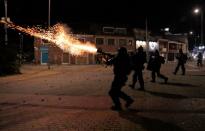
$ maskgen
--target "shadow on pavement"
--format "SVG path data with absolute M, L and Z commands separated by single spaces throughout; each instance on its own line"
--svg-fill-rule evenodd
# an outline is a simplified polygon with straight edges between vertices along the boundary
M 205 75 L 190 75 L 193 76 L 203 76 L 204 78 Z
M 164 84 L 166 83 L 161 83 L 159 84 L 170 85 L 175 86 L 188 87 L 197 87 L 197 85 L 189 84 L 184 83 L 172 82 L 167 82 L 169 83 Z
M 179 99 L 184 99 L 188 98 L 188 97 L 180 95 L 174 94 L 165 93 L 157 92 L 149 91 L 145 91 L 148 93 L 152 95 L 154 95 L 160 97 L 168 98 Z
M 133 110 L 129 111 L 125 111 L 119 112 L 119 116 L 124 119 L 126 119 L 130 121 L 140 125 L 147 131 L 185 131 L 182 129 L 178 126 L 171 123 L 165 122 L 161 120 L 152 118 L 145 117 L 137 114 L 137 110 Z

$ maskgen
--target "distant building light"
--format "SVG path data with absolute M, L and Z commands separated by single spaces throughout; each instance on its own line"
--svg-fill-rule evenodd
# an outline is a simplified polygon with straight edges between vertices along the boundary
M 146 48 L 146 41 L 142 41 L 138 40 L 136 42 L 136 49 L 141 46 L 144 48 Z
M 169 32 L 169 28 L 165 28 L 164 30 L 168 32 Z
M 159 44 L 156 42 L 154 42 L 150 41 L 149 44 L 149 51 L 154 51 L 159 49 Z
M 158 42 L 149 41 L 148 46 L 149 51 L 152 51 L 159 50 L 159 46 Z M 138 40 L 136 42 L 136 49 L 141 46 L 144 48 L 146 48 L 146 41 L 142 41 Z
M 199 50 L 205 49 L 205 46 L 199 46 L 199 48 L 198 46 Z
M 5 17 L 1 17 L 1 19 L 2 21 L 6 21 L 6 18 Z M 11 22 L 10 18 L 8 16 L 7 18 L 7 22 Z

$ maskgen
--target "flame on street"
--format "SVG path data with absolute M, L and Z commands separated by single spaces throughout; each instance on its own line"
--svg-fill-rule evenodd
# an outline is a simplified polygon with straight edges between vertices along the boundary
M 0 23 L 8 25 L 6 26 L 8 27 L 19 31 L 30 35 L 41 39 L 47 40 L 51 43 L 49 44 L 54 44 L 60 48 L 65 52 L 68 52 L 73 55 L 82 55 L 85 53 L 90 53 L 95 54 L 97 51 L 97 49 L 93 43 L 89 42 L 82 42 L 76 38 L 72 36 L 72 33 L 70 33 L 68 27 L 62 24 L 57 24 L 52 27 L 49 28 L 49 30 L 42 29 L 38 27 L 34 27 L 30 28 L 30 27 L 25 28 L 14 24 L 14 23 L 4 21 L 0 21 Z

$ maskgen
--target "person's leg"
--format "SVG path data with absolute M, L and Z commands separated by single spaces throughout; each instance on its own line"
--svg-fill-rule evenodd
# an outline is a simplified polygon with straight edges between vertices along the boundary
M 123 92 L 121 91 L 119 91 L 119 97 L 123 99 L 125 101 L 126 101 L 125 107 L 126 105 L 127 109 L 134 101 L 132 98 Z
M 151 75 L 152 77 L 152 81 L 150 82 L 155 82 L 156 76 L 155 75 L 155 71 L 152 71 Z
M 160 73 L 160 69 L 158 72 L 157 70 L 157 76 L 162 79 L 164 79 L 165 83 L 167 83 L 168 79 L 169 78 Z
M 138 78 L 141 90 L 142 89 L 144 89 L 144 83 L 142 71 L 141 69 L 139 72 L 138 70 Z
M 134 89 L 135 87 L 135 85 L 137 81 L 137 73 L 138 72 L 134 71 L 133 80 L 131 85 L 129 85 L 130 87 Z
M 176 75 L 179 69 L 180 65 L 179 63 L 178 63 L 175 69 L 174 74 Z
M 109 94 L 114 104 L 114 107 L 117 109 L 121 109 L 121 104 L 119 98 L 119 91 L 115 86 L 114 88 L 112 87 L 109 92 Z
M 123 76 L 119 79 L 121 79 L 119 83 L 120 84 L 118 89 L 119 89 L 117 93 L 117 96 L 121 98 L 126 101 L 125 107 L 126 105 L 127 109 L 134 101 L 132 98 L 123 92 L 122 93 L 121 89 L 125 84 L 127 80 L 127 77 L 125 76 Z
M 182 64 L 181 63 L 182 75 L 185 75 L 185 66 L 186 65 Z
M 121 104 L 119 98 L 119 96 L 121 88 L 119 82 L 120 84 L 120 80 L 119 77 L 117 77 L 115 76 L 113 81 L 112 84 L 111 88 L 109 92 L 109 94 L 114 104 L 114 106 L 112 108 L 115 110 L 120 110 L 121 108 Z
M 203 65 L 202 60 L 200 60 L 200 65 L 202 68 Z

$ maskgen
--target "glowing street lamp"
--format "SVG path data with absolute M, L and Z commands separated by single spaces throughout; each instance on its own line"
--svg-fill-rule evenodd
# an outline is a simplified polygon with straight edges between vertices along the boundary
M 201 16 L 201 45 L 204 45 L 203 40 L 203 11 L 202 7 L 200 8 L 195 8 L 194 11 L 195 14 L 199 14 L 200 12 Z
M 194 8 L 194 13 L 197 13 L 195 14 L 199 13 L 199 9 L 197 7 L 195 10 Z

